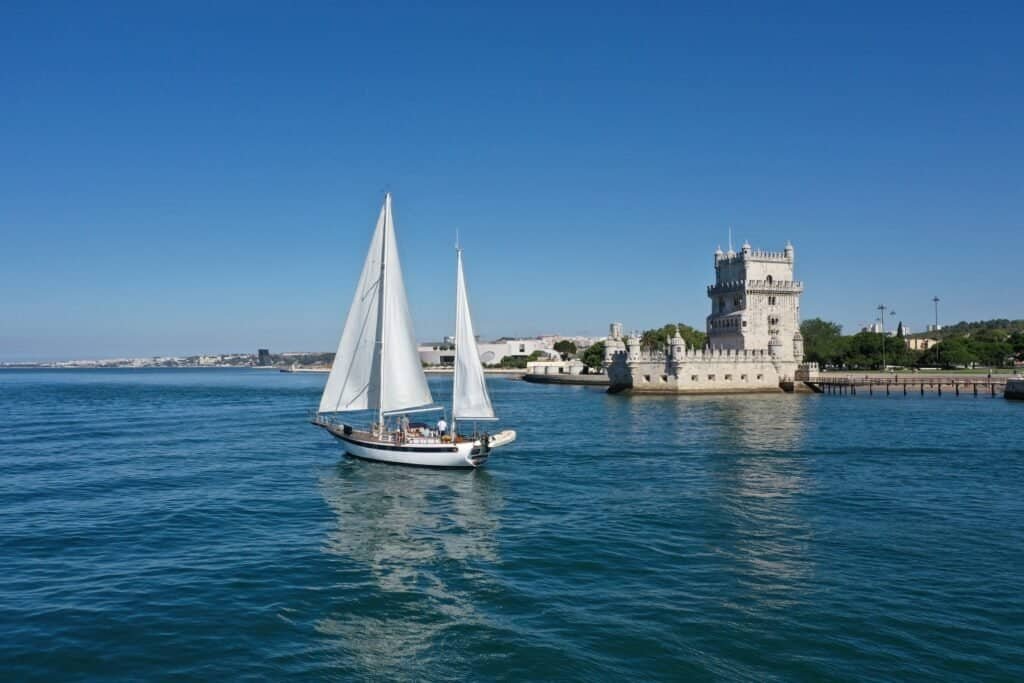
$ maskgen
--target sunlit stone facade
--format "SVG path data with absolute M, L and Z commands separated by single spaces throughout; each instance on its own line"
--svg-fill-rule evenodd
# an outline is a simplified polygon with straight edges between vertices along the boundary
M 715 283 L 706 289 L 712 309 L 706 320 L 708 343 L 705 349 L 689 349 L 677 332 L 663 351 L 641 349 L 639 335 L 623 336 L 621 323 L 612 323 L 606 345 L 605 363 L 612 391 L 663 393 L 777 392 L 791 389 L 817 373 L 816 365 L 803 363 L 803 341 L 799 331 L 802 283 L 794 279 L 794 248 L 789 244 L 780 252 L 759 251 L 744 243 L 739 253 L 717 250 L 714 256 Z

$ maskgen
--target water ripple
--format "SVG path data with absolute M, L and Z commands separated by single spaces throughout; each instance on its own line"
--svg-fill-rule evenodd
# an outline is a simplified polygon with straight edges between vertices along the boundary
M 342 458 L 338 444 L 306 422 L 324 377 L 246 371 L 0 372 L 0 545 L 0 669 L 8 680 L 198 678 L 330 680 L 509 679 L 1014 679 L 1023 677 L 1024 451 L 1019 444 L 1020 404 L 981 398 L 768 396 L 740 397 L 621 397 L 590 388 L 536 386 L 502 379 L 490 380 L 495 406 L 521 436 L 515 447 L 497 453 L 484 471 L 446 472 L 383 466 Z M 431 380 L 436 398 L 447 400 L 447 380 Z

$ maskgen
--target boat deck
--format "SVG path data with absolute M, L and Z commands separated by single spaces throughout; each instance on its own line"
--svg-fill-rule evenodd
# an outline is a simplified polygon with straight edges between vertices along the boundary
M 321 427 L 338 437 L 346 440 L 350 439 L 365 443 L 378 444 L 385 446 L 402 446 L 417 445 L 442 447 L 465 443 L 472 443 L 480 437 L 460 435 L 454 437 L 425 433 L 427 430 L 413 429 L 405 432 L 399 431 L 391 431 L 382 435 L 366 430 L 355 429 L 348 425 L 334 422 L 320 418 L 313 418 L 312 423 L 317 426 Z

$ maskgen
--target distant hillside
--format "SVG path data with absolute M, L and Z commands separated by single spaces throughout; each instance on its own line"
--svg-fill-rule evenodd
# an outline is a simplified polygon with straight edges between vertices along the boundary
M 1008 336 L 1017 332 L 1024 333 L 1024 319 L 1011 320 L 1007 319 L 993 319 L 991 320 L 970 322 L 962 321 L 952 325 L 944 326 L 939 332 L 925 332 L 912 334 L 911 337 L 923 337 L 943 339 L 958 337 L 968 337 L 979 332 L 984 331 Z

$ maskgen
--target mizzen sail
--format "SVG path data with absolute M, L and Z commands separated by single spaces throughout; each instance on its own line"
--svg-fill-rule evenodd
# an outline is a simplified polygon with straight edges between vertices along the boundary
M 453 396 L 453 417 L 457 419 L 496 419 L 494 413 L 486 385 L 484 372 L 480 359 L 473 327 L 463 271 L 461 249 L 457 249 L 457 271 L 455 357 Z

